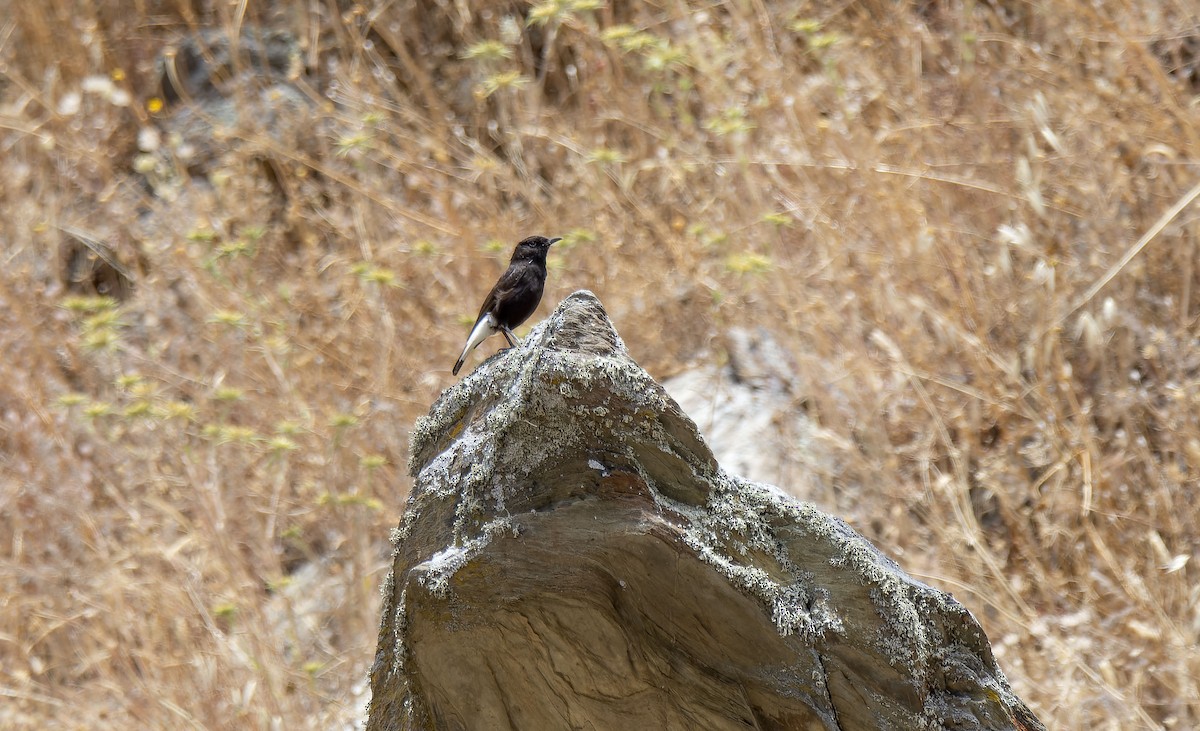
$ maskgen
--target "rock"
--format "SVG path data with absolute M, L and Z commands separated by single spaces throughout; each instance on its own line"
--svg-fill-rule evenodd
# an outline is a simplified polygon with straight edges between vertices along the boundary
M 236 42 L 222 30 L 208 29 L 186 37 L 162 50 L 156 62 L 165 108 L 155 119 L 156 126 L 144 128 L 138 140 L 142 151 L 134 160 L 134 171 L 144 179 L 148 188 L 159 198 L 174 201 L 184 183 L 181 171 L 196 179 L 219 178 L 236 173 L 257 172 L 287 201 L 297 199 L 296 182 L 309 174 L 307 163 L 321 159 L 323 120 L 308 92 L 299 40 L 287 31 L 249 26 L 243 28 Z M 253 159 L 258 170 L 238 170 L 239 161 Z
M 839 441 L 810 419 L 804 407 L 808 393 L 788 355 L 766 329 L 732 328 L 724 335 L 721 352 L 725 362 L 712 353 L 661 384 L 684 412 L 692 417 L 724 470 L 751 480 L 788 486 L 788 493 L 831 506 L 834 502 L 833 491 L 823 476 L 837 473 L 837 461 L 829 445 Z
M 198 31 L 165 48 L 155 61 L 162 97 L 170 105 L 180 101 L 231 96 L 230 82 L 268 79 L 280 82 L 302 74 L 302 53 L 297 37 L 285 30 L 244 26 L 235 44 L 225 31 L 211 28 Z
M 413 431 L 410 469 L 416 482 L 395 537 L 393 569 L 383 588 L 384 610 L 373 669 L 368 729 L 918 729 L 1044 729 L 1010 688 L 977 621 L 951 597 L 912 579 L 844 523 L 765 485 L 728 475 L 719 467 L 691 420 L 629 356 L 599 301 L 588 291 L 573 294 L 517 348 L 500 352 L 442 395 Z

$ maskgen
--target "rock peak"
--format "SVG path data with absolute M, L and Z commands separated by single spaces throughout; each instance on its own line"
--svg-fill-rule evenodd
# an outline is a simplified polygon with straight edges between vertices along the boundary
M 579 290 L 566 297 L 547 321 L 547 327 L 542 336 L 542 346 L 550 350 L 581 353 L 599 356 L 628 356 L 626 348 L 599 299 L 589 290 Z
M 384 614 L 371 678 L 373 697 L 367 729 L 485 728 L 844 729 L 919 728 L 1042 729 L 1041 725 L 1010 689 L 976 620 L 951 597 L 912 579 L 842 521 L 789 497 L 780 489 L 739 479 L 721 471 L 692 421 L 628 353 L 597 297 L 576 291 L 517 347 L 500 352 L 445 392 L 413 429 L 410 469 L 415 482 L 397 532 L 392 571 L 384 587 Z

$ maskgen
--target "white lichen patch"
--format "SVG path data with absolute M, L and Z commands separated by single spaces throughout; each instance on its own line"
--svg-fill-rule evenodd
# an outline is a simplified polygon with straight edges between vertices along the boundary
M 807 587 L 798 577 L 793 583 L 782 585 L 761 568 L 737 562 L 715 545 L 712 531 L 697 526 L 683 534 L 683 541 L 697 556 L 717 569 L 735 585 L 758 599 L 771 609 L 773 621 L 780 636 L 798 635 L 809 642 L 823 637 L 828 633 L 841 633 L 844 629 L 833 608 L 829 605 L 827 592 Z
M 487 548 L 495 537 L 506 534 L 514 536 L 519 534 L 511 519 L 506 516 L 492 520 L 483 525 L 475 537 L 459 545 L 448 546 L 412 568 L 410 575 L 415 578 L 416 583 L 426 589 L 432 594 L 439 597 L 446 597 L 451 590 L 451 581 L 456 573 Z
M 413 568 L 413 572 L 419 585 L 426 587 L 433 594 L 443 596 L 447 593 L 449 581 L 453 576 L 469 559 L 469 549 L 465 546 L 450 546 L 435 554 L 425 561 Z
M 798 582 L 787 587 L 782 587 L 774 602 L 772 615 L 774 623 L 784 637 L 793 634 L 800 636 L 807 643 L 813 643 L 825 637 L 827 632 L 842 634 L 845 630 L 841 619 L 830 603 L 830 596 L 828 590 L 822 587 L 812 585 L 808 582 Z
M 404 639 L 407 635 L 407 616 L 406 612 L 407 598 L 406 590 L 402 590 L 393 609 L 392 622 L 393 633 L 392 662 L 390 673 L 394 675 L 403 671 L 407 658 L 408 650 Z
M 504 490 L 501 484 L 494 484 L 491 491 L 491 496 L 493 500 L 493 506 L 496 511 L 502 513 L 506 511 L 504 497 Z

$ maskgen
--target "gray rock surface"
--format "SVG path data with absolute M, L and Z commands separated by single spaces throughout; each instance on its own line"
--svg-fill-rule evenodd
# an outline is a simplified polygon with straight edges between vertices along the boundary
M 693 419 L 724 470 L 747 479 L 786 486 L 788 494 L 832 508 L 837 498 L 827 477 L 838 472 L 838 463 L 833 446 L 841 440 L 810 419 L 804 407 L 810 387 L 799 379 L 787 353 L 767 330 L 734 327 L 718 338 L 719 348 L 704 354 L 679 373 L 661 383 L 670 396 Z
M 368 731 L 400 729 L 1043 729 L 1010 688 L 977 621 L 951 597 L 912 579 L 841 521 L 788 497 L 776 488 L 730 476 L 719 467 L 691 420 L 629 356 L 598 300 L 590 292 L 575 292 L 519 346 L 495 355 L 442 395 L 413 431 L 411 469 L 416 482 L 397 531 L 393 570 L 384 586 L 384 611 L 372 675 Z

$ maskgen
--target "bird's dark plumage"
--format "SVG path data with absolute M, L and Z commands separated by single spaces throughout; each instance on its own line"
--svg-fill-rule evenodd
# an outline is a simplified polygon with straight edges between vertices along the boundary
M 499 332 L 504 335 L 510 346 L 514 346 L 518 343 L 512 331 L 530 317 L 540 303 L 547 274 L 546 257 L 550 245 L 562 239 L 533 236 L 522 240 L 516 246 L 509 265 L 485 299 L 462 353 L 452 370 L 456 376 L 469 354 L 478 344 L 491 335 Z

